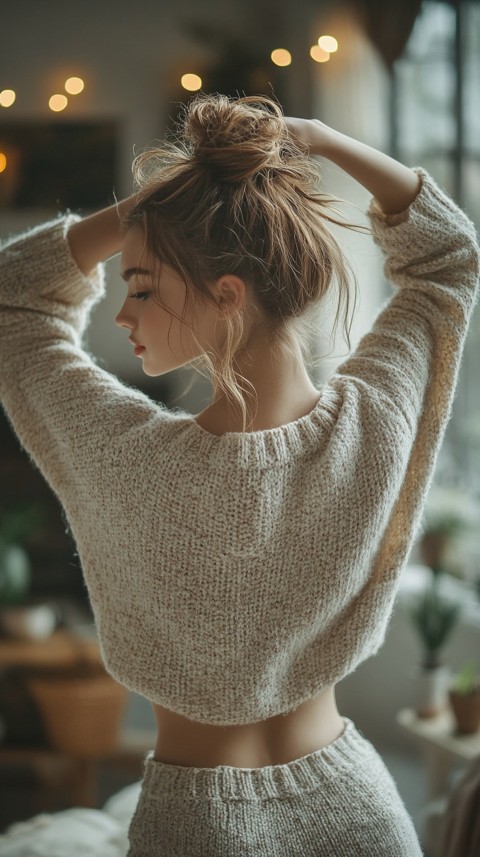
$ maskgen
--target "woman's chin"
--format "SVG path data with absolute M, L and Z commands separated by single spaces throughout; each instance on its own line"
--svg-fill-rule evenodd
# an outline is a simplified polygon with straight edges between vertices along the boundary
M 142 365 L 143 374 L 150 377 L 158 377 L 165 374 L 167 372 L 173 370 L 163 368 L 153 367 L 154 368 L 145 365 L 145 362 L 143 362 Z

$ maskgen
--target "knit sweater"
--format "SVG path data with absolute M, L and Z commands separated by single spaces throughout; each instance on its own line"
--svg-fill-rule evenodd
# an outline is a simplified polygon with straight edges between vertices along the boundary
M 246 724 L 287 712 L 347 675 L 382 647 L 400 577 L 421 524 L 424 505 L 451 410 L 468 327 L 478 295 L 479 252 L 474 225 L 423 167 L 414 167 L 422 186 L 406 211 L 386 216 L 372 197 L 367 212 L 374 242 L 380 246 L 392 291 L 355 349 L 319 390 L 319 402 L 308 415 L 273 429 L 216 436 L 203 429 L 186 410 L 168 408 L 101 368 L 81 343 L 92 309 L 105 294 L 105 274 L 103 262 L 86 278 L 71 257 L 66 234 L 79 216 L 68 211 L 0 244 L 0 398 L 18 439 L 61 502 L 78 551 L 107 671 L 126 687 L 190 719 L 212 724 Z

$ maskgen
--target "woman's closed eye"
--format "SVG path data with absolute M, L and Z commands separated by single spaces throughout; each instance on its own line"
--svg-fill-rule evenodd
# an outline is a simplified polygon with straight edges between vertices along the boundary
M 140 300 L 145 300 L 149 297 L 150 293 L 151 292 L 147 292 L 143 291 L 145 292 L 137 292 L 132 294 L 128 296 L 130 298 L 134 298 Z

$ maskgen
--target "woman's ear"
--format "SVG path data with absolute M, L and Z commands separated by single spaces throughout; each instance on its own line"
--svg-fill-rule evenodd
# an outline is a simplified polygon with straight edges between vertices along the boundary
M 239 276 L 228 274 L 224 274 L 215 281 L 214 288 L 214 294 L 220 313 L 224 316 L 228 316 L 245 308 L 247 293 L 245 282 Z

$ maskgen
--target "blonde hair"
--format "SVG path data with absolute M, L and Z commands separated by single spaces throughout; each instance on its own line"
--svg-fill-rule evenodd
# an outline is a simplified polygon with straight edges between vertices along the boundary
M 211 379 L 215 396 L 221 391 L 242 416 L 244 432 L 251 412 L 248 399 L 257 399 L 251 383 L 235 370 L 235 362 L 253 328 L 245 335 L 245 322 L 253 310 L 274 354 L 283 352 L 294 356 L 288 331 L 292 329 L 306 363 L 312 366 L 319 305 L 330 290 L 335 277 L 338 285 L 338 302 L 334 330 L 338 322 L 341 302 L 345 302 L 344 326 L 349 349 L 351 320 L 347 330 L 351 272 L 356 294 L 357 280 L 327 222 L 366 232 L 369 228 L 334 220 L 326 210 L 340 199 L 318 191 L 319 174 L 305 147 L 291 136 L 279 104 L 264 96 L 231 97 L 201 93 L 186 105 L 176 134 L 158 147 L 147 148 L 133 159 L 132 170 L 141 198 L 122 220 L 124 230 L 136 225 L 144 229 L 145 246 L 155 263 L 170 265 L 183 279 L 187 287 L 182 317 L 174 315 L 183 324 L 190 295 L 216 305 L 210 286 L 222 275 L 234 274 L 245 282 L 250 300 L 246 306 L 226 318 L 226 336 L 215 363 L 205 351 L 190 364 Z M 153 272 L 153 299 L 168 312 L 155 288 L 156 276 Z

